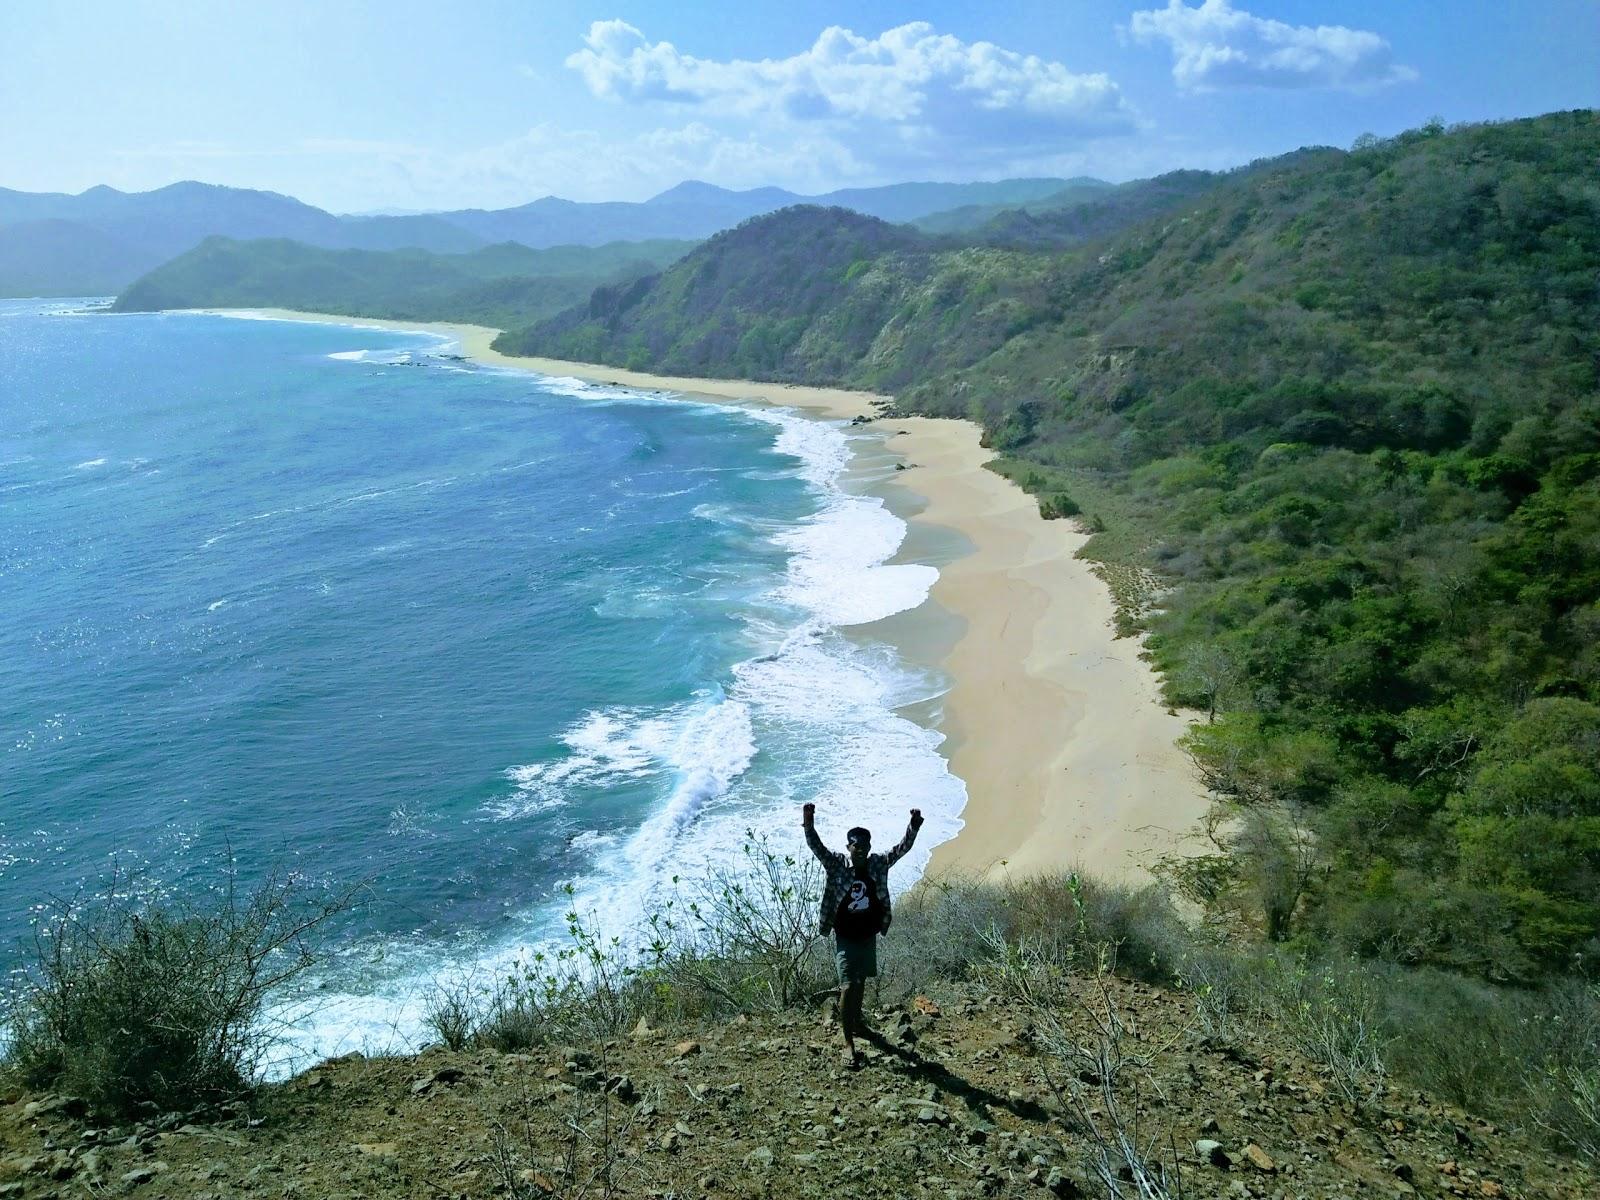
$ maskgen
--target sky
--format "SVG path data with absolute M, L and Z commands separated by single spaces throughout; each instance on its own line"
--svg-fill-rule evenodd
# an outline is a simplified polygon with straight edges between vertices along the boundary
M 1364 132 L 1388 135 L 1438 118 L 1449 124 L 1600 105 L 1600 0 L 968 0 L 691 3 L 687 0 L 427 0 L 0 0 L 0 188 L 77 192 L 99 183 L 139 191 L 186 179 L 279 191 L 340 213 L 508 207 L 550 194 L 583 201 L 644 199 L 688 178 L 735 188 L 775 185 L 803 193 L 904 181 L 1088 175 L 1119 182 L 1181 167 L 1224 168 L 1311 144 L 1346 146 Z

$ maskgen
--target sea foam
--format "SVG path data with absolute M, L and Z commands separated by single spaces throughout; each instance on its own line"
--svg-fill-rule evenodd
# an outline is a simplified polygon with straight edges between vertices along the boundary
M 744 618 L 750 638 L 764 650 L 734 665 L 724 693 L 666 712 L 619 710 L 591 714 L 562 737 L 570 757 L 537 767 L 532 776 L 544 804 L 555 799 L 545 788 L 571 781 L 596 782 L 600 771 L 619 781 L 657 775 L 670 780 L 658 810 L 624 841 L 622 854 L 599 858 L 573 882 L 573 905 L 598 926 L 626 941 L 683 877 L 739 869 L 750 833 L 787 846 L 796 842 L 795 809 L 802 798 L 817 801 L 825 825 L 848 819 L 897 836 L 910 806 L 926 809 L 929 821 L 920 844 L 894 878 L 897 891 L 915 882 L 932 846 L 958 831 L 966 792 L 937 751 L 943 736 L 900 715 L 897 710 L 941 695 L 943 680 L 908 666 L 887 646 L 853 640 L 842 629 L 915 608 L 926 600 L 938 571 L 921 564 L 891 564 L 907 528 L 877 497 L 852 494 L 842 484 L 851 460 L 850 435 L 841 427 L 780 409 L 742 409 L 748 418 L 776 426 L 775 452 L 789 458 L 818 501 L 815 513 L 795 523 L 766 520 L 705 505 L 695 510 L 701 518 L 731 522 L 789 552 L 782 577 Z M 770 757 L 781 768 L 758 779 L 746 776 L 758 754 Z M 507 962 L 519 959 L 522 949 L 507 947 Z
M 754 653 L 733 665 L 726 680 L 688 702 L 660 709 L 618 706 L 592 709 L 561 733 L 549 756 L 505 769 L 505 790 L 482 807 L 486 821 L 516 824 L 568 809 L 576 799 L 619 787 L 650 787 L 658 797 L 652 812 L 632 830 L 584 828 L 567 839 L 565 850 L 583 861 L 558 905 L 545 902 L 512 916 L 509 931 L 464 954 L 406 946 L 354 990 L 348 977 L 313 1008 L 279 1010 L 300 1031 L 284 1069 L 354 1046 L 405 1049 L 425 1038 L 421 1013 L 430 987 L 505 977 L 564 938 L 563 912 L 576 911 L 595 932 L 634 944 L 642 937 L 647 917 L 695 881 L 742 871 L 749 837 L 803 856 L 796 817 L 801 800 L 816 801 L 823 837 L 839 841 L 846 825 L 867 824 L 887 847 L 900 837 L 909 807 L 923 808 L 928 820 L 918 844 L 891 877 L 896 893 L 916 881 L 933 847 L 957 832 L 966 792 L 938 752 L 943 736 L 902 716 L 899 710 L 940 696 L 944 679 L 901 661 L 890 646 L 853 639 L 846 630 L 923 604 L 938 572 L 925 564 L 892 564 L 907 526 L 877 497 L 854 494 L 845 487 L 852 437 L 844 428 L 781 409 L 739 409 L 747 418 L 776 427 L 774 449 L 812 492 L 816 511 L 796 522 L 771 521 L 711 507 L 695 510 L 703 519 L 729 522 L 785 552 L 785 568 L 739 614 Z M 607 403 L 676 400 L 578 380 L 541 380 L 541 390 Z M 598 615 L 623 618 L 635 608 L 613 595 L 595 609 Z M 650 608 L 661 602 L 659 583 L 645 573 L 627 584 L 649 594 Z

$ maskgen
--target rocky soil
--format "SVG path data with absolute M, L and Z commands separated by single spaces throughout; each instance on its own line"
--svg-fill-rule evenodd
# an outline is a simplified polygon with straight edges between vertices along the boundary
M 153 1115 L 146 1124 L 107 1126 L 70 1098 L 0 1092 L 0 1197 L 134 1196 L 144 1200 L 223 1200 L 230 1197 L 743 1197 L 934 1198 L 1102 1196 L 1113 1194 L 1093 1173 L 1094 1129 L 1112 1136 L 1114 1105 L 1149 1158 L 1165 1161 L 1174 1194 L 1189 1197 L 1544 1197 L 1591 1200 L 1600 1194 L 1597 1176 L 1529 1134 L 1499 1129 L 1415 1092 L 1386 1087 L 1358 1106 L 1343 1099 L 1336 1080 L 1269 1034 L 1248 1045 L 1199 1037 L 1187 996 L 1116 979 L 1103 996 L 1085 979 L 1085 1007 L 1071 1028 L 1092 1043 L 1092 1013 L 1109 999 L 1126 1027 L 1123 1068 L 1110 1089 L 1093 1071 L 1074 1070 L 1059 1092 L 1047 1079 L 1066 1070 L 1022 1008 L 975 989 L 954 988 L 875 1015 L 886 1040 L 860 1070 L 849 1069 L 825 1012 L 780 1014 L 696 1029 L 639 1030 L 606 1042 L 512 1054 L 431 1050 L 413 1058 L 339 1058 L 221 1113 Z M 1118 1178 L 1118 1195 L 1139 1196 L 1134 1182 Z

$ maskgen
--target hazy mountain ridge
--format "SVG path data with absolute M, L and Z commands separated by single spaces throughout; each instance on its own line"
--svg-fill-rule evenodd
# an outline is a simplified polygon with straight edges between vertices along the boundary
M 509 241 L 462 254 L 443 255 L 421 250 L 328 250 L 285 239 L 237 240 L 215 237 L 140 278 L 116 299 L 117 312 L 181 308 L 283 307 L 381 318 L 467 321 L 497 326 L 532 321 L 582 300 L 603 283 L 632 280 L 660 269 L 694 245 L 685 241 L 621 242 L 599 247 L 565 246 L 537 250 Z
M 121 238 L 81 223 L 55 218 L 43 218 L 0 227 L 0 295 L 37 295 L 96 296 L 117 292 L 127 281 L 128 274 L 145 256 Z
M 146 193 L 126 193 L 101 185 L 78 195 L 0 190 L 0 295 L 85 294 L 118 291 L 140 276 L 213 235 L 236 239 L 283 238 L 326 249 L 419 249 L 445 254 L 462 253 L 499 242 L 516 241 L 533 248 L 661 239 L 700 239 L 756 215 L 803 202 L 836 203 L 898 221 L 962 204 L 1023 202 L 1056 191 L 1067 181 L 1031 179 L 969 184 L 912 183 L 842 191 L 811 199 L 773 187 L 738 192 L 690 180 L 643 202 L 582 203 L 547 197 L 503 211 L 472 209 L 398 216 L 339 216 L 275 193 L 182 182 Z
M 962 233 L 979 228 L 1004 213 L 1015 211 L 1034 213 L 1050 212 L 1105 199 L 1120 189 L 1136 186 L 1136 183 L 1116 185 L 1088 178 L 1067 181 L 1067 186 L 1037 199 L 1028 199 L 1021 202 L 972 203 L 931 213 L 909 222 L 926 233 Z

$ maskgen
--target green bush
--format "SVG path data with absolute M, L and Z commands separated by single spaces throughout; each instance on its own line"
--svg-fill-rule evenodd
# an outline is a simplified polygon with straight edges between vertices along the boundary
M 1059 491 L 1040 498 L 1039 503 L 1040 515 L 1047 520 L 1059 519 L 1079 515 L 1082 510 L 1076 501 L 1065 491 Z
M 8 1063 L 28 1084 L 82 1097 L 94 1110 L 115 1116 L 145 1111 L 184 1111 L 240 1095 L 250 1088 L 277 1036 L 263 1020 L 265 999 L 314 964 L 310 934 L 347 904 L 347 896 L 304 902 L 293 877 L 273 875 L 247 898 L 229 889 L 209 907 L 179 903 L 140 904 L 114 879 L 102 900 L 62 902 L 37 934 L 37 959 L 7 1014 Z
M 1411 972 L 1391 994 L 1384 1020 L 1392 1036 L 1394 1070 L 1447 1101 L 1476 1112 L 1500 1112 L 1526 1085 L 1529 1066 L 1542 1059 L 1538 998 L 1431 970 Z
M 1121 973 L 1154 982 L 1170 982 L 1191 935 L 1184 927 L 1163 888 L 1107 881 L 1059 872 L 993 881 L 971 876 L 951 875 L 922 882 L 898 905 L 886 974 L 908 993 L 933 981 L 962 979 L 1000 941 L 1010 945 L 1028 944 L 1034 953 L 1063 970 L 1077 970 L 1095 964 L 1107 954 Z

